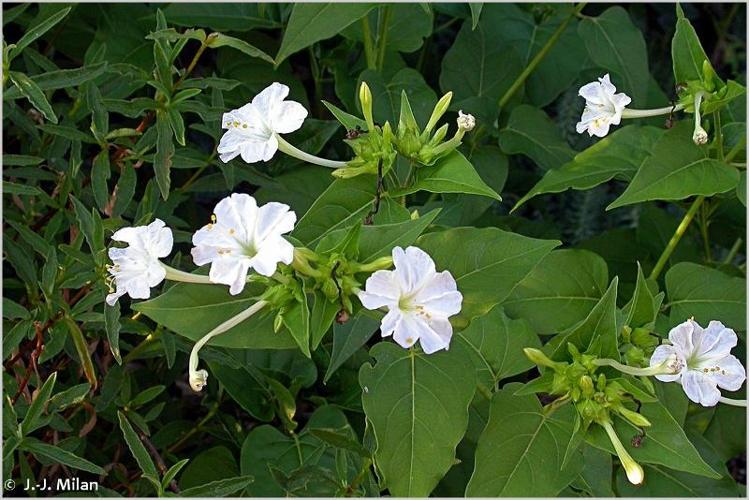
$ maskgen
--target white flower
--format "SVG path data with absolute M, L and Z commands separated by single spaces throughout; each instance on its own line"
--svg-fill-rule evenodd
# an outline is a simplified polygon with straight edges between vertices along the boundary
M 239 155 L 247 163 L 270 160 L 279 148 L 278 134 L 285 134 L 298 130 L 309 112 L 298 102 L 285 100 L 289 93 L 288 86 L 275 82 L 253 98 L 252 102 L 224 114 L 222 121 L 223 128 L 228 129 L 221 139 L 217 150 L 223 162 L 228 162 Z
M 129 227 L 120 229 L 113 234 L 112 240 L 128 243 L 129 247 L 121 248 L 110 248 L 108 254 L 113 263 L 108 269 L 110 276 L 109 280 L 114 282 L 116 289 L 106 297 L 106 301 L 110 306 L 114 305 L 120 296 L 127 294 L 132 298 L 141 299 L 146 299 L 150 297 L 150 289 L 163 281 L 166 275 L 166 270 L 158 259 L 168 256 L 172 249 L 173 243 L 173 237 L 171 229 L 165 226 L 163 221 L 157 219 L 147 226 Z
M 716 405 L 722 397 L 718 387 L 731 391 L 736 391 L 741 387 L 746 378 L 745 368 L 737 358 L 729 353 L 737 343 L 737 334 L 718 321 L 711 321 L 705 330 L 698 323 L 691 319 L 671 329 L 669 333 L 670 344 L 657 347 L 650 360 L 650 366 L 656 366 L 675 354 L 674 368 L 675 374 L 656 375 L 657 379 L 666 382 L 676 381 L 681 384 L 689 400 L 707 407 Z
M 452 327 L 448 318 L 461 310 L 462 295 L 457 289 L 456 281 L 448 271 L 436 272 L 435 265 L 431 257 L 421 249 L 409 246 L 405 251 L 397 246 L 391 253 L 395 267 L 393 271 L 384 270 L 376 271 L 367 279 L 365 289 L 357 294 L 365 308 L 372 310 L 387 306 L 388 311 L 381 323 L 381 332 L 383 337 L 392 335 L 396 342 L 404 348 L 409 348 L 419 341 L 425 353 L 429 354 L 442 349 L 448 349 L 452 335 Z
M 470 114 L 465 114 L 459 109 L 459 115 L 457 119 L 458 128 L 467 131 L 471 131 L 475 127 L 476 123 L 475 117 Z
M 281 236 L 291 231 L 296 221 L 296 215 L 287 205 L 271 201 L 259 208 L 253 196 L 235 193 L 223 199 L 214 208 L 214 222 L 203 227 L 194 234 L 192 254 L 195 264 L 201 266 L 211 262 L 209 276 L 210 282 L 230 285 L 230 293 L 234 296 L 243 290 L 249 269 L 253 269 L 260 274 L 266 276 L 273 275 L 279 262 L 289 264 L 293 261 L 294 247 Z
M 610 125 L 619 125 L 624 109 L 631 101 L 630 97 L 623 93 L 616 94 L 616 87 L 611 83 L 609 73 L 595 82 L 589 83 L 580 88 L 579 95 L 587 101 L 580 121 L 576 126 L 577 133 L 582 133 L 587 130 L 590 136 L 604 137 L 608 134 Z

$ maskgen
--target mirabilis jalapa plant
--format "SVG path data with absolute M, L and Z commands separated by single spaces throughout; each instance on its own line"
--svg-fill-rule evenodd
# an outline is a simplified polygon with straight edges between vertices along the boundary
M 476 118 L 459 110 L 456 132 L 448 139 L 449 124 L 437 125 L 451 104 L 451 91 L 438 100 L 426 125 L 421 129 L 403 91 L 398 126 L 374 123 L 372 94 L 366 82 L 361 83 L 358 94 L 363 118 L 355 117 L 333 106 L 327 106 L 346 128 L 358 132 L 346 140 L 354 155 L 350 161 L 329 160 L 302 151 L 282 137 L 303 127 L 307 112 L 300 103 L 287 100 L 289 88 L 274 82 L 247 104 L 224 114 L 221 123 L 225 131 L 217 150 L 223 163 L 239 158 L 247 164 L 271 160 L 279 151 L 304 162 L 330 168 L 337 179 L 364 178 L 377 186 L 371 212 L 354 223 L 325 235 L 314 249 L 300 243 L 293 235 L 298 216 L 286 204 L 271 201 L 261 206 L 249 193 L 233 193 L 216 204 L 211 221 L 192 235 L 192 259 L 196 266 L 211 265 L 208 274 L 182 272 L 162 262 L 172 251 L 172 232 L 159 219 L 147 226 L 120 229 L 111 238 L 130 246 L 110 249 L 110 305 L 123 295 L 144 300 L 164 279 L 200 285 L 228 287 L 226 300 L 252 293 L 252 300 L 197 339 L 190 353 L 188 371 L 189 385 L 198 392 L 208 384 L 209 371 L 199 368 L 199 352 L 209 342 L 258 316 L 271 317 L 275 333 L 287 333 L 307 357 L 317 347 L 310 337 L 309 324 L 317 306 L 328 310 L 321 319 L 326 331 L 335 320 L 342 323 L 363 308 L 377 316 L 382 337 L 390 337 L 406 351 L 412 367 L 425 356 L 450 357 L 455 332 L 466 326 L 460 315 L 471 304 L 451 268 L 439 268 L 437 258 L 419 246 L 418 238 L 430 221 L 414 233 L 413 226 L 426 217 L 416 213 L 372 255 L 362 251 L 363 233 L 379 227 L 370 225 L 384 193 L 410 192 L 410 182 L 426 169 L 438 169 L 447 158 L 461 156 L 457 149 L 476 125 Z M 630 425 L 643 434 L 654 425 L 640 406 L 657 400 L 651 379 L 680 384 L 689 400 L 707 407 L 720 403 L 745 407 L 747 402 L 724 397 L 720 391 L 738 391 L 746 379 L 744 366 L 730 351 L 737 344 L 736 333 L 715 319 L 704 329 L 691 319 L 671 329 L 667 341 L 659 346 L 654 319 L 648 325 L 623 325 L 617 345 L 605 342 L 595 326 L 584 324 L 540 348 L 525 347 L 526 358 L 538 366 L 543 375 L 518 389 L 513 395 L 546 394 L 554 399 L 541 409 L 545 418 L 567 405 L 574 408 L 574 430 L 564 449 L 563 467 L 574 459 L 581 442 L 603 435 L 606 440 L 602 446 L 617 456 L 630 483 L 638 485 L 645 481 L 645 471 L 622 441 L 617 425 Z M 701 79 L 685 83 L 674 105 L 653 109 L 632 109 L 629 95 L 618 93 L 609 73 L 578 90 L 586 103 L 576 132 L 604 138 L 621 120 L 671 114 L 680 111 L 694 114 L 693 144 L 703 147 L 711 139 L 702 124 L 702 115 L 715 111 L 736 89 L 720 81 L 705 60 Z M 411 163 L 404 185 L 394 173 L 398 157 Z M 481 185 L 482 194 L 500 199 L 488 186 Z M 308 303 L 310 294 L 316 294 L 312 313 Z M 372 419 L 375 434 L 383 432 Z

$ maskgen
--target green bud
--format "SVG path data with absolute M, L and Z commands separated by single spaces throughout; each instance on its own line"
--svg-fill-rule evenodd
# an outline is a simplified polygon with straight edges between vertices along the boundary
M 278 333 L 281 329 L 283 325 L 283 316 L 281 311 L 279 311 L 279 312 L 274 319 L 273 327 L 274 333 Z
M 607 383 L 605 374 L 601 373 L 601 375 L 600 373 L 596 382 L 596 386 L 597 390 L 602 391 L 606 390 Z
M 424 132 L 428 134 L 435 127 L 438 120 L 442 117 L 449 107 L 453 94 L 452 92 L 448 92 L 438 101 L 434 108 L 431 116 L 426 127 L 425 126 Z
M 621 415 L 635 425 L 639 427 L 647 427 L 651 426 L 650 421 L 645 417 L 638 413 L 628 409 L 624 407 L 620 407 L 617 411 Z
M 592 396 L 595 390 L 593 382 L 590 376 L 585 375 L 580 378 L 578 385 L 581 389 L 583 395 L 588 398 Z
M 435 146 L 443 141 L 446 136 L 449 129 L 448 123 L 444 125 L 437 129 L 435 133 L 429 143 L 431 146 Z
M 337 287 L 332 279 L 326 279 L 323 283 L 321 289 L 322 293 L 330 300 L 336 300 L 339 294 L 338 288 Z
M 573 359 L 574 360 L 578 360 L 580 357 L 580 353 L 577 347 L 573 344 L 568 342 L 567 345 L 568 352 L 569 352 Z
M 632 343 L 638 346 L 643 347 L 653 346 L 658 344 L 658 339 L 650 334 L 651 332 L 650 330 L 645 328 L 640 327 L 635 329 L 632 333 Z
M 372 94 L 366 82 L 362 81 L 359 91 L 359 98 L 363 115 L 367 124 L 369 133 L 373 131 L 375 127 L 372 109 L 373 101 Z
M 642 349 L 638 347 L 632 346 L 626 351 L 625 356 L 626 365 L 635 366 L 641 366 L 645 359 L 644 353 Z
M 545 366 L 553 369 L 558 372 L 560 369 L 564 368 L 565 364 L 560 362 L 555 362 L 548 358 L 541 350 L 534 348 L 524 348 L 523 350 L 526 356 L 535 364 L 539 366 Z
M 622 329 L 621 334 L 623 343 L 629 343 L 630 341 L 630 335 L 632 331 L 631 327 L 627 325 L 626 325 L 622 327 Z
M 405 90 L 403 90 L 401 96 L 401 105 L 398 129 L 398 136 L 404 136 L 407 132 L 411 132 L 415 139 L 419 133 L 418 126 Z
M 713 92 L 715 89 L 715 84 L 718 77 L 710 63 L 707 59 L 705 59 L 702 66 L 703 80 L 705 88 L 708 92 Z

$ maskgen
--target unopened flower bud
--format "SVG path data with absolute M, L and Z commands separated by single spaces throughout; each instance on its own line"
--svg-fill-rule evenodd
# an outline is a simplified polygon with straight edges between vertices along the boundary
M 700 145 L 705 145 L 708 141 L 708 135 L 706 131 L 701 126 L 697 126 L 694 131 L 692 139 L 695 144 Z
M 279 312 L 274 319 L 273 326 L 274 333 L 278 333 L 281 329 L 283 325 L 283 316 L 281 312 Z
M 373 100 L 371 91 L 366 82 L 362 81 L 359 91 L 359 96 L 362 112 L 370 132 L 374 130 L 375 126 L 372 111 Z
M 524 348 L 523 350 L 528 359 L 534 363 L 539 366 L 545 366 L 554 369 L 555 371 L 563 367 L 564 363 L 559 362 L 555 362 L 548 358 L 541 350 L 534 348 Z
M 206 370 L 203 369 L 190 373 L 189 380 L 190 385 L 192 389 L 196 392 L 200 392 L 207 384 L 208 374 Z
M 600 423 L 607 432 L 608 436 L 614 447 L 629 480 L 632 484 L 637 485 L 641 484 L 644 478 L 644 472 L 642 468 L 629 454 L 622 444 L 609 419 Z
M 583 395 L 586 397 L 591 397 L 595 390 L 593 382 L 590 376 L 585 375 L 580 378 L 579 383 L 578 383 Z
M 628 409 L 624 407 L 618 409 L 619 414 L 621 415 L 635 425 L 639 427 L 647 427 L 652 426 L 650 422 L 647 418 L 640 414 L 634 411 Z
M 459 114 L 457 120 L 458 128 L 467 131 L 471 131 L 475 127 L 476 123 L 475 117 L 470 114 L 464 114 L 460 109 Z
M 434 108 L 431 116 L 424 130 L 428 134 L 436 125 L 438 121 L 444 114 L 447 110 L 450 104 L 453 94 L 452 92 L 448 92 L 438 101 Z

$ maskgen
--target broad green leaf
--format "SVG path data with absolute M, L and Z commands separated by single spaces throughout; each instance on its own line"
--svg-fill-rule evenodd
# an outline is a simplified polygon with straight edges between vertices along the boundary
M 571 485 L 586 492 L 591 496 L 596 497 L 611 497 L 615 496 L 612 489 L 612 455 L 586 444 L 582 448 L 583 469 L 578 477 Z
M 225 46 L 233 48 L 251 57 L 259 58 L 272 64 L 274 62 L 273 58 L 261 50 L 243 40 L 220 33 L 214 33 L 208 38 L 207 45 L 212 48 L 217 48 Z
M 476 319 L 464 330 L 458 333 L 454 341 L 463 341 L 469 346 L 477 371 L 479 382 L 491 390 L 502 379 L 516 375 L 531 369 L 535 366 L 522 352 L 525 347 L 541 348 L 541 344 L 536 334 L 531 328 L 528 322 L 522 319 L 512 320 L 506 315 L 501 307 L 496 307 L 487 314 Z
M 577 19 L 571 19 L 573 4 L 560 4 L 548 9 L 544 14 L 539 16 L 517 4 L 486 3 L 482 11 L 480 24 L 493 31 L 500 37 L 506 50 L 514 52 L 523 67 L 527 66 L 546 45 L 563 22 L 568 22 L 567 26 L 551 46 L 548 51 L 525 81 L 524 88 L 526 100 L 537 106 L 544 106 L 552 102 L 557 96 L 571 87 L 575 82 L 582 68 L 589 64 L 585 47 L 577 32 Z
M 328 233 L 339 228 L 346 227 L 363 219 L 372 206 L 375 197 L 376 187 L 376 180 L 370 176 L 360 176 L 352 179 L 337 179 L 322 193 L 296 225 L 292 235 L 307 246 L 312 246 Z
M 2 154 L 2 163 L 4 167 L 17 166 L 32 166 L 37 165 L 43 162 L 44 158 L 28 155 L 6 154 Z
M 586 17 L 578 24 L 578 33 L 585 43 L 592 61 L 603 71 L 611 73 L 611 80 L 619 92 L 623 92 L 632 97 L 632 107 L 645 107 L 650 73 L 648 67 L 647 49 L 642 33 L 632 22 L 626 10 L 619 5 L 609 8 L 597 17 Z
M 289 474 L 303 466 L 316 465 L 328 470 L 336 470 L 336 451 L 324 441 L 311 434 L 312 429 L 339 429 L 355 440 L 356 435 L 349 425 L 342 411 L 331 406 L 324 406 L 315 410 L 304 429 L 293 436 L 285 435 L 275 427 L 268 425 L 257 426 L 250 432 L 242 445 L 240 462 L 241 474 L 252 474 L 256 480 L 245 489 L 247 495 L 255 497 L 283 496 L 285 491 L 274 479 L 271 468 L 276 469 Z M 360 471 L 356 466 L 361 464 L 361 460 L 357 455 L 356 460 L 350 460 L 348 467 L 343 471 L 349 482 Z M 328 495 L 333 496 L 331 491 Z
M 116 189 L 117 196 L 111 213 L 112 217 L 117 217 L 123 214 L 130 204 L 135 193 L 137 181 L 137 175 L 135 169 L 131 163 L 126 163 L 122 166 Z
M 333 327 L 333 346 L 329 364 L 323 380 L 326 383 L 335 371 L 372 337 L 378 330 L 381 321 L 372 315 L 372 314 L 362 310 L 347 322 L 343 324 L 335 324 Z
M 18 90 L 46 119 L 55 124 L 59 123 L 52 107 L 43 92 L 35 82 L 23 73 L 9 70 L 8 75 Z
M 218 362 L 209 362 L 210 375 L 214 376 L 221 383 L 232 398 L 252 417 L 263 422 L 268 422 L 274 418 L 273 401 L 273 396 L 265 381 L 265 377 L 254 367 L 233 368 L 224 363 Z
M 513 109 L 506 127 L 500 131 L 500 146 L 505 154 L 522 154 L 529 157 L 541 168 L 545 170 L 556 169 L 573 159 L 574 151 L 561 136 L 560 130 L 552 120 L 541 110 L 529 105 L 521 105 Z
M 97 207 L 104 213 L 109 203 L 109 199 L 110 195 L 108 185 L 108 181 L 111 176 L 109 153 L 108 149 L 103 149 L 94 159 L 92 163 L 91 178 L 92 189 Z
M 290 333 L 299 348 L 307 357 L 311 357 L 310 350 L 310 312 L 307 301 L 307 294 L 302 292 L 302 302 L 295 302 L 282 316 L 284 325 Z
M 567 343 L 572 343 L 582 352 L 586 352 L 595 341 L 600 341 L 600 356 L 619 360 L 619 354 L 618 347 L 619 343 L 617 325 L 617 309 L 616 305 L 617 299 L 618 277 L 615 277 L 602 297 L 585 318 L 567 330 L 558 335 L 544 347 L 552 353 L 553 359 L 562 360 L 568 358 Z
M 666 291 L 671 323 L 674 325 L 682 322 L 691 317 L 705 326 L 709 321 L 718 320 L 730 328 L 738 330 L 746 330 L 746 279 L 730 276 L 718 270 L 697 264 L 685 262 L 674 265 L 666 274 Z
M 152 460 L 140 438 L 123 412 L 118 411 L 117 414 L 121 431 L 130 450 L 144 476 L 160 488 L 160 484 L 158 480 L 159 476 L 155 466 Z
M 134 304 L 133 309 L 142 313 L 166 328 L 192 340 L 198 340 L 217 326 L 249 307 L 258 300 L 257 295 L 260 289 L 249 283 L 244 292 L 236 296 L 229 295 L 227 288 L 223 286 L 179 283 L 164 293 L 152 299 Z M 273 330 L 273 314 L 261 310 L 259 313 L 210 341 L 208 345 L 238 348 L 267 349 L 283 349 L 297 345 L 285 329 L 276 334 Z
M 19 447 L 24 450 L 45 458 L 59 464 L 94 474 L 105 474 L 104 470 L 95 464 L 72 453 L 58 446 L 50 445 L 33 438 L 25 437 L 21 442 Z
M 121 327 L 120 318 L 120 304 L 116 303 L 114 306 L 104 305 L 104 312 L 105 328 L 110 349 L 114 357 L 118 364 L 122 363 L 119 344 L 119 335 Z
M 498 115 L 497 103 L 523 69 L 522 59 L 513 51 L 504 39 L 501 31 L 495 27 L 495 21 L 490 14 L 490 7 L 486 6 L 477 27 L 473 30 L 470 22 L 464 22 L 454 42 L 442 59 L 442 68 L 439 81 L 441 89 L 445 92 L 450 91 L 454 92 L 453 109 L 462 109 L 473 114 L 489 124 Z
M 506 300 L 513 290 L 552 249 L 559 245 L 559 241 L 534 239 L 493 228 L 454 228 L 439 232 L 429 233 L 420 237 L 416 244 L 433 257 L 439 271 L 448 269 L 456 280 L 458 289 L 463 295 L 461 317 L 467 320 L 486 313 L 496 305 Z
M 253 476 L 242 476 L 234 478 L 223 479 L 186 489 L 180 492 L 180 496 L 187 497 L 229 497 L 241 491 L 254 482 Z
M 358 261 L 362 263 L 373 262 L 379 258 L 391 255 L 393 248 L 397 246 L 406 247 L 412 244 L 432 223 L 441 211 L 437 208 L 417 218 L 398 223 L 366 226 L 362 227 L 359 237 L 358 256 Z
M 153 162 L 153 166 L 158 186 L 164 200 L 168 199 L 170 190 L 170 173 L 175 149 L 173 141 L 171 122 L 165 111 L 161 110 L 156 113 L 156 125 L 157 136 L 156 151 Z
M 342 307 L 339 301 L 331 301 L 319 290 L 315 292 L 310 314 L 310 341 L 312 351 L 316 350 L 325 335 L 330 329 L 337 314 Z
M 261 5 L 248 3 L 242 4 L 220 3 L 171 3 L 163 11 L 170 23 L 182 26 L 193 27 L 197 25 L 204 26 L 219 31 L 247 31 L 257 28 L 275 28 L 280 27 L 277 22 L 260 13 Z
M 677 17 L 676 28 L 671 45 L 671 54 L 673 65 L 674 78 L 676 83 L 686 83 L 690 81 L 704 81 L 703 74 L 703 61 L 711 61 L 706 54 L 695 31 L 690 22 L 684 15 L 682 8 L 677 3 L 676 8 Z
M 325 106 L 342 125 L 347 129 L 354 130 L 358 127 L 363 130 L 367 130 L 366 122 L 362 119 L 348 113 L 342 110 L 333 104 L 324 100 L 321 101 Z
M 27 30 L 21 38 L 15 43 L 15 47 L 11 49 L 8 55 L 9 60 L 11 60 L 18 56 L 23 50 L 25 48 L 38 38 L 42 36 L 68 15 L 72 8 L 73 7 L 67 7 L 56 12 L 42 20 L 37 24 Z
M 183 489 L 187 489 L 199 486 L 219 480 L 232 478 L 239 475 L 239 468 L 231 450 L 225 446 L 219 445 L 200 452 L 188 463 L 180 477 L 179 485 Z
M 468 350 L 462 344 L 452 343 L 450 350 L 427 355 L 414 349 L 406 350 L 391 342 L 385 341 L 374 346 L 369 352 L 375 359 L 374 365 L 366 364 L 360 368 L 359 381 L 363 390 L 362 403 L 367 420 L 372 426 L 377 445 L 374 455 L 378 471 L 385 485 L 393 496 L 427 496 L 451 467 L 455 458 L 455 449 L 465 433 L 468 423 L 468 407 L 476 389 L 475 370 Z
M 382 39 L 386 46 L 388 51 L 413 52 L 417 50 L 422 46 L 424 39 L 432 33 L 433 17 L 431 11 L 426 13 L 420 6 L 412 3 L 395 3 L 391 4 L 380 4 L 380 8 L 369 12 L 368 17 L 371 34 L 379 34 L 374 43 L 379 43 L 380 23 L 386 19 L 385 10 L 387 8 L 387 23 L 384 37 Z M 363 42 L 362 22 L 351 25 L 340 33 L 345 37 Z
M 57 394 L 49 399 L 48 411 L 51 412 L 63 410 L 71 406 L 82 402 L 91 389 L 91 385 L 88 383 L 81 383 Z
M 313 44 L 318 41 L 329 38 L 337 34 L 344 28 L 359 20 L 371 10 L 376 5 L 367 3 L 353 4 L 319 3 L 300 3 L 294 5 L 286 27 L 281 45 L 275 59 L 276 67 L 290 55 Z
M 100 76 L 107 69 L 107 62 L 101 62 L 91 65 L 73 69 L 56 70 L 29 77 L 41 91 L 64 88 L 75 87 Z M 3 100 L 17 99 L 23 95 L 17 87 L 6 89 L 3 95 Z
M 437 193 L 462 193 L 489 197 L 501 202 L 501 196 L 485 183 L 476 171 L 472 164 L 460 152 L 456 151 L 438 160 L 432 166 L 418 166 L 414 178 L 414 183 L 409 187 L 395 191 L 392 195 L 396 197 L 421 191 Z
M 561 467 L 567 443 L 571 438 L 575 411 L 572 405 L 566 405 L 549 415 L 544 414 L 540 403 L 535 395 L 521 396 L 512 395 L 520 384 L 510 384 L 492 396 L 489 420 L 478 441 L 474 470 L 466 490 L 466 496 L 494 497 L 499 496 L 522 497 L 554 497 L 578 475 L 582 467 L 582 460 L 572 460 L 565 468 Z
M 388 120 L 394 128 L 397 123 L 400 115 L 402 93 L 405 92 L 417 122 L 424 127 L 429 118 L 437 101 L 437 96 L 418 71 L 410 68 L 404 68 L 393 75 L 389 80 L 385 79 L 381 73 L 373 70 L 366 70 L 361 73 L 357 83 L 366 82 L 372 91 L 374 121 L 382 125 Z
M 471 11 L 471 17 L 472 21 L 471 25 L 474 30 L 478 25 L 480 18 L 481 12 L 484 5 L 483 3 L 469 3 L 469 7 Z
M 631 438 L 638 433 L 632 425 L 620 418 L 614 419 L 614 426 L 619 437 L 625 447 L 635 460 L 642 464 L 658 464 L 673 469 L 716 479 L 721 478 L 719 474 L 705 462 L 685 434 L 683 429 L 661 403 L 642 403 L 640 411 L 652 424 L 647 430 L 645 437 L 637 448 L 631 445 Z M 593 424 L 586 437 L 587 441 L 594 446 L 613 454 L 614 450 L 608 437 L 602 427 Z
M 693 124 L 685 120 L 666 132 L 654 145 L 652 155 L 646 159 L 623 194 L 607 207 L 607 210 L 635 203 L 653 200 L 680 200 L 695 195 L 712 195 L 735 189 L 739 179 L 739 174 L 736 168 L 707 156 L 707 149 L 694 144 L 691 137 Z
M 609 281 L 607 263 L 596 254 L 583 250 L 565 250 L 552 251 L 519 283 L 503 306 L 510 317 L 527 319 L 534 330 L 540 334 L 551 334 L 565 330 L 586 317 L 604 294 Z
M 38 188 L 34 186 L 23 185 L 8 181 L 3 180 L 2 187 L 3 185 L 3 193 L 8 194 L 26 195 L 35 196 L 42 194 L 42 191 Z
M 530 199 L 541 194 L 562 192 L 568 189 L 587 190 L 612 179 L 631 180 L 645 159 L 652 153 L 653 147 L 664 131 L 656 127 L 628 125 L 597 141 L 594 145 L 579 153 L 570 161 L 557 168 L 547 171 L 542 179 L 522 198 L 514 206 L 513 211 Z

